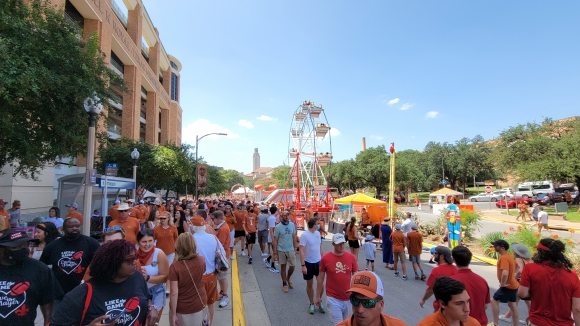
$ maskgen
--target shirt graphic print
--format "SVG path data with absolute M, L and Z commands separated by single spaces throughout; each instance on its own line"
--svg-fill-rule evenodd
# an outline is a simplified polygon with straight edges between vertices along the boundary
M 12 314 L 19 316 L 25 316 L 29 310 L 25 303 L 27 294 L 26 291 L 30 286 L 30 282 L 18 282 L 2 281 L 0 284 L 0 316 L 3 319 L 7 319 Z
M 58 268 L 65 273 L 68 274 L 74 273 L 79 274 L 84 273 L 86 267 L 82 267 L 81 265 L 84 252 L 82 251 L 61 251 L 61 257 L 58 262 Z

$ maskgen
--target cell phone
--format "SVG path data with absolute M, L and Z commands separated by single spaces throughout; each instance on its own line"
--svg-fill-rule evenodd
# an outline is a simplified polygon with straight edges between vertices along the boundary
M 123 308 L 118 314 L 114 315 L 112 315 L 108 318 L 103 320 L 102 323 L 104 324 L 108 324 L 112 322 L 120 317 L 127 312 L 126 308 Z

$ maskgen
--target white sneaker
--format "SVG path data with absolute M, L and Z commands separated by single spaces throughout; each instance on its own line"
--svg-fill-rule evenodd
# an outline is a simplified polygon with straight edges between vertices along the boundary
M 262 253 L 261 256 L 266 257 L 270 255 L 266 253 Z
M 222 308 L 226 307 L 229 303 L 229 301 L 230 301 L 228 296 L 223 296 L 219 302 L 219 307 Z
M 499 318 L 500 320 L 505 321 L 511 322 L 513 320 L 510 318 L 506 318 L 504 313 L 503 315 L 501 314 L 500 313 Z
M 233 260 L 234 260 L 234 255 L 232 255 L 234 254 L 230 255 L 230 259 Z
M 263 261 L 265 263 L 265 267 L 268 268 L 272 267 L 270 265 L 270 264 L 267 260 L 267 258 L 264 258 Z
M 247 256 L 247 255 L 243 250 L 241 253 L 241 256 Z

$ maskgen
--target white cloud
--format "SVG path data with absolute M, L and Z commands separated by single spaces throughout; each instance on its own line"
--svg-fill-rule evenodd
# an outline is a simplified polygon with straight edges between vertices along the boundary
M 257 118 L 258 120 L 265 121 L 269 121 L 276 120 L 275 118 L 265 115 L 261 115 L 261 116 Z
M 392 99 L 386 102 L 387 105 L 391 106 L 399 102 L 400 100 L 399 98 L 396 98 Z
M 373 134 L 370 138 L 374 140 L 382 140 L 385 138 L 382 136 L 374 135 Z
M 436 118 L 438 116 L 439 112 L 435 111 L 430 111 L 426 113 L 425 118 Z
M 342 133 L 337 129 L 335 128 L 331 128 L 330 131 L 330 135 L 333 136 L 338 136 Z
M 254 126 L 252 122 L 244 119 L 238 121 L 238 125 L 245 127 L 249 129 L 252 129 Z
M 400 110 L 404 110 L 402 111 L 409 110 L 412 106 L 413 108 L 414 104 L 406 103 L 404 104 L 400 107 Z
M 230 130 L 217 124 L 212 124 L 206 119 L 199 119 L 194 122 L 184 127 L 182 131 L 182 139 L 183 143 L 187 143 L 195 145 L 196 135 L 201 136 L 211 133 L 226 133 L 228 136 L 223 136 L 213 135 L 206 137 L 209 138 L 216 139 L 219 137 L 226 137 L 231 139 L 240 137 L 239 135 L 234 133 Z

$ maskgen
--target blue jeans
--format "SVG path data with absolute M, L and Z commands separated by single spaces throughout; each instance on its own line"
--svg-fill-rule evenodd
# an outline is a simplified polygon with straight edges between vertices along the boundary
M 154 286 L 150 288 L 149 289 L 148 291 L 152 298 L 152 303 L 158 311 L 165 307 L 166 303 L 166 285 L 167 284 L 163 283 Z

